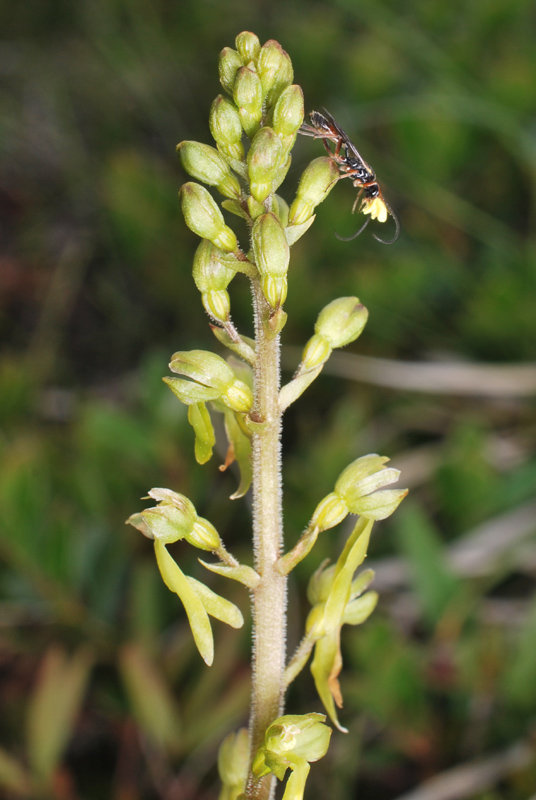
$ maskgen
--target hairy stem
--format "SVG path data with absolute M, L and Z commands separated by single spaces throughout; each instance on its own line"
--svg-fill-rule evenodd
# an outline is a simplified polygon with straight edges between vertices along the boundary
M 249 728 L 252 754 L 263 744 L 264 734 L 269 724 L 283 712 L 284 674 L 286 647 L 286 578 L 277 573 L 275 566 L 281 552 L 283 542 L 282 523 L 281 460 L 281 414 L 278 403 L 280 372 L 280 346 L 279 335 L 274 335 L 268 324 L 271 310 L 263 296 L 259 284 L 255 282 L 254 294 L 256 337 L 255 403 L 252 418 L 260 424 L 253 437 L 254 554 L 256 569 L 262 578 L 253 594 L 253 666 L 251 711 Z M 247 791 L 248 800 L 269 798 L 273 775 L 257 781 L 250 775 Z

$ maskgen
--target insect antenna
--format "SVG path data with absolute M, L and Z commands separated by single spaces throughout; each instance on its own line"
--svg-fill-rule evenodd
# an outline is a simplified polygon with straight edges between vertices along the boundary
M 400 223 L 399 219 L 397 215 L 389 204 L 385 203 L 386 206 L 389 213 L 392 217 L 395 223 L 395 233 L 393 237 L 389 240 L 385 240 L 374 234 L 373 235 L 374 238 L 381 243 L 388 244 L 393 244 L 398 239 L 400 232 Z
M 365 229 L 371 220 L 369 216 L 366 221 L 356 233 L 349 237 L 345 237 L 338 235 L 340 234 L 335 233 L 336 238 L 341 241 L 346 242 L 352 241 L 360 235 Z M 379 237 L 374 237 L 377 238 Z

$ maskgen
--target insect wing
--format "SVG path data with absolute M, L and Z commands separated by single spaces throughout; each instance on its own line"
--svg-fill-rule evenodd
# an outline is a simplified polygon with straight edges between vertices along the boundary
M 347 134 L 335 120 L 329 112 L 324 107 L 323 114 L 333 131 L 337 132 L 338 136 L 342 141 L 344 145 L 346 153 L 346 157 L 351 156 L 357 161 L 372 175 L 375 175 L 372 169 L 359 153 Z M 319 112 L 311 112 L 317 114 Z

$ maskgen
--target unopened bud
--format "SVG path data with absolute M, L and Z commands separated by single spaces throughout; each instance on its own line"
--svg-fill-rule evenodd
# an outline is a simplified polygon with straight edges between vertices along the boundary
M 217 248 L 209 240 L 203 240 L 198 247 L 194 256 L 193 269 L 193 276 L 197 289 L 203 293 L 210 291 L 218 291 L 226 288 L 236 273 L 236 269 L 231 266 L 235 263 L 231 260 L 233 258 Z
M 237 72 L 243 66 L 242 61 L 238 53 L 231 48 L 227 47 L 221 51 L 219 58 L 219 74 L 222 87 L 231 95 L 233 95 L 234 85 Z
M 310 525 L 316 527 L 321 531 L 327 530 L 338 524 L 345 519 L 349 512 L 348 508 L 344 501 L 336 493 L 329 493 L 318 505 L 313 515 Z
M 302 360 L 302 370 L 311 370 L 325 363 L 329 357 L 332 351 L 332 347 L 328 343 L 322 336 L 315 334 L 307 343 L 304 349 Z
M 290 250 L 286 240 L 284 231 L 278 218 L 272 212 L 258 217 L 254 224 L 252 231 L 252 243 L 256 264 L 261 276 L 261 282 L 265 296 L 269 303 L 274 308 L 282 304 L 286 296 L 286 278 L 290 256 Z
M 311 605 L 314 606 L 325 602 L 328 597 L 334 582 L 336 570 L 336 564 L 327 566 L 328 561 L 324 561 L 321 565 L 313 574 L 309 581 L 307 589 L 307 597 Z
M 299 85 L 290 85 L 281 94 L 278 99 L 273 112 L 273 127 L 276 133 L 285 137 L 291 136 L 295 135 L 303 122 L 304 116 L 304 108 L 303 91 Z
M 258 74 L 252 70 L 246 67 L 241 67 L 236 74 L 233 93 L 234 100 L 237 106 L 240 119 L 243 127 L 247 135 L 251 138 L 259 128 L 262 117 L 262 85 Z
M 198 516 L 190 532 L 185 537 L 188 542 L 198 548 L 207 551 L 217 551 L 221 544 L 221 540 L 218 533 L 212 524 L 207 520 Z
M 281 140 L 271 128 L 263 127 L 256 133 L 247 156 L 251 195 L 261 204 L 272 191 L 283 150 Z
M 244 159 L 244 150 L 241 139 L 243 132 L 238 110 L 233 102 L 221 95 L 218 95 L 211 106 L 209 121 L 210 130 L 219 150 L 228 157 L 240 160 Z
M 187 226 L 196 234 L 205 239 L 209 240 L 218 247 L 227 252 L 232 252 L 238 249 L 238 244 L 235 233 L 226 225 L 222 214 L 208 190 L 196 183 L 188 182 L 182 186 L 179 194 L 181 202 L 181 207 Z
M 260 52 L 261 48 L 260 42 L 258 38 L 255 34 L 248 31 L 244 31 L 237 36 L 235 40 L 235 45 L 244 65 L 246 66 L 251 62 L 256 62 Z
M 173 355 L 169 366 L 172 371 L 190 378 L 195 383 L 169 378 L 164 379 L 179 399 L 188 404 L 194 402 L 202 402 L 209 400 L 221 399 L 223 403 L 233 410 L 239 413 L 244 413 L 250 410 L 253 404 L 253 395 L 251 389 L 244 382 L 237 379 L 232 369 L 222 357 L 208 351 L 195 350 L 178 352 Z
M 211 186 L 216 186 L 223 195 L 229 198 L 238 198 L 241 194 L 241 188 L 237 178 L 232 174 L 228 164 L 216 149 L 205 144 L 192 141 L 183 141 L 177 147 L 183 167 L 191 176 Z
M 342 297 L 331 302 L 320 312 L 315 327 L 315 332 L 326 340 L 332 349 L 342 347 L 357 339 L 363 330 L 368 318 L 368 311 L 359 301 L 357 297 Z
M 215 320 L 221 322 L 228 322 L 230 315 L 230 298 L 229 293 L 225 290 L 218 291 L 210 291 L 202 294 L 202 302 L 207 314 Z
M 233 383 L 222 394 L 221 399 L 227 406 L 238 413 L 246 413 L 250 411 L 253 405 L 253 395 L 250 386 L 236 378 Z
M 327 196 L 339 178 L 339 170 L 333 159 L 326 157 L 321 157 L 312 161 L 307 167 L 301 177 L 296 197 L 291 206 L 289 220 L 291 225 L 297 225 L 303 223 L 311 217 L 316 206 L 320 204 Z
M 231 733 L 223 740 L 218 753 L 218 770 L 221 781 L 227 792 L 219 795 L 227 800 L 237 797 L 245 788 L 249 763 L 249 735 L 247 729 L 243 728 L 236 733 Z
M 234 372 L 222 357 L 209 351 L 197 350 L 179 351 L 173 354 L 169 366 L 170 370 L 178 374 L 184 375 L 193 380 L 206 386 L 216 388 L 223 391 L 235 380 Z
M 288 282 L 286 277 L 275 277 L 267 275 L 269 276 L 261 277 L 260 283 L 264 296 L 272 308 L 275 308 L 284 304 L 288 291 Z
M 274 105 L 283 90 L 292 83 L 293 77 L 293 70 L 290 58 L 278 42 L 274 40 L 269 40 L 263 46 L 260 51 L 257 61 L 257 67 L 262 83 L 262 92 L 268 106 Z

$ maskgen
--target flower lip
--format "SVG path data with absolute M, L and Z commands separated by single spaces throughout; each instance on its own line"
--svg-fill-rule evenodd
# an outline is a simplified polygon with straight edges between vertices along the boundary
M 389 214 L 388 209 L 383 199 L 379 196 L 378 196 L 370 200 L 367 198 L 364 199 L 360 210 L 365 214 L 370 214 L 371 219 L 376 219 L 380 222 L 386 222 Z

